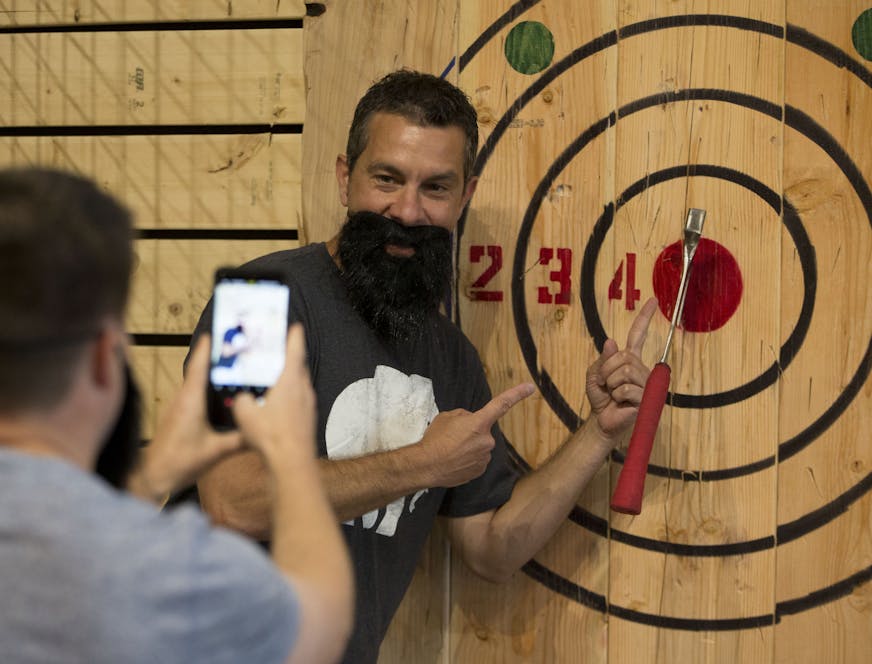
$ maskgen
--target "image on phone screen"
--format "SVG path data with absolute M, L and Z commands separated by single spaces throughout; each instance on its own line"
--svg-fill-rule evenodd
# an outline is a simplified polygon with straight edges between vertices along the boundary
M 236 278 L 222 278 L 216 284 L 214 294 L 210 381 L 214 388 L 231 388 L 225 391 L 232 393 L 238 390 L 261 392 L 275 383 L 284 366 L 289 295 L 288 287 L 279 281 Z

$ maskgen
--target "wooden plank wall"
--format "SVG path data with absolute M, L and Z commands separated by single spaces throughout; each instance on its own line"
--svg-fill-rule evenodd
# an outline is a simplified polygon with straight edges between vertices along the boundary
M 483 583 L 455 560 L 437 527 L 382 650 L 381 663 L 570 662 L 867 663 L 872 649 L 872 427 L 870 421 L 872 210 L 869 122 L 872 112 L 872 66 L 855 49 L 850 30 L 869 4 L 859 0 L 681 0 L 664 4 L 649 0 L 431 0 L 224 1 L 0 0 L 0 163 L 58 165 L 90 175 L 132 207 L 140 234 L 128 324 L 135 341 L 133 363 L 147 394 L 149 434 L 160 406 L 178 384 L 188 336 L 208 295 L 213 267 L 334 235 L 342 220 L 333 173 L 356 100 L 374 78 L 403 65 L 443 75 L 466 89 L 478 110 L 482 141 L 481 182 L 458 242 L 461 259 L 454 316 L 480 350 L 494 390 L 534 378 L 541 389 L 503 422 L 520 464 L 536 467 L 585 416 L 583 370 L 597 353 L 597 334 L 623 339 L 639 303 L 651 294 L 664 249 L 678 240 L 687 206 L 709 210 L 704 235 L 718 246 L 707 268 L 708 305 L 715 310 L 736 286 L 719 267 L 732 255 L 744 286 L 738 307 L 717 330 L 677 333 L 672 353 L 674 403 L 664 411 L 640 517 L 612 514 L 607 507 L 622 451 L 598 475 L 567 522 L 536 559 L 506 585 Z M 653 322 L 645 359 L 656 362 L 668 328 L 662 314 Z M 499 265 L 493 279 L 479 283 L 486 268 Z
M 163 2 L 111 0 L 49 1 L 0 0 L 0 163 L 53 165 L 90 176 L 132 208 L 139 233 L 132 295 L 126 324 L 134 339 L 132 362 L 146 394 L 146 437 L 151 435 L 159 407 L 181 382 L 181 365 L 191 332 L 208 297 L 215 266 L 237 263 L 276 249 L 296 245 L 301 215 L 301 134 L 305 113 L 302 67 L 304 3 L 300 0 L 231 2 L 208 0 Z
M 332 237 L 342 219 L 332 174 L 335 155 L 342 151 L 354 101 L 371 80 L 401 65 L 443 74 L 466 90 L 479 111 L 481 180 L 459 240 L 460 269 L 455 315 L 482 354 L 494 391 L 533 377 L 541 393 L 514 410 L 503 426 L 522 463 L 536 467 L 586 415 L 582 379 L 601 332 L 623 340 L 639 304 L 654 293 L 653 280 L 665 248 L 679 240 L 687 207 L 708 210 L 704 236 L 716 249 L 697 274 L 706 277 L 707 300 L 689 306 L 716 316 L 742 280 L 741 300 L 716 328 L 678 332 L 671 355 L 674 401 L 664 412 L 640 517 L 611 514 L 607 503 L 620 466 L 622 449 L 597 477 L 564 527 L 527 568 L 503 587 L 481 582 L 450 556 L 438 529 L 382 651 L 381 662 L 867 662 L 872 651 L 872 548 L 869 387 L 872 298 L 870 294 L 872 152 L 869 140 L 872 68 L 852 43 L 852 27 L 869 5 L 857 0 L 706 0 L 663 3 L 633 0 L 447 0 L 428 2 L 325 2 L 326 12 L 307 23 L 306 75 L 308 95 L 303 172 L 305 235 L 310 240 Z M 521 74 L 506 51 L 512 29 L 528 21 L 526 44 L 547 49 L 546 27 L 555 49 L 544 69 Z M 653 323 L 645 355 L 652 364 L 662 351 L 669 320 L 660 314 Z M 522 48 L 514 63 L 528 64 L 540 56 Z M 487 268 L 500 264 L 492 280 L 475 285 Z

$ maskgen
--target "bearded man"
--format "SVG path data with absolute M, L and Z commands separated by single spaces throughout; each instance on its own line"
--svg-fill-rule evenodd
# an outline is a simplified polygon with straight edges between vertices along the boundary
M 567 516 L 587 483 L 633 423 L 648 371 L 639 356 L 656 301 L 648 302 L 635 322 L 623 352 L 611 339 L 587 374 L 587 392 L 594 414 L 542 467 L 519 478 L 507 463 L 506 442 L 495 422 L 535 388 L 522 383 L 492 399 L 479 357 L 468 339 L 439 310 L 451 280 L 451 235 L 478 182 L 472 174 L 478 139 L 477 114 L 462 91 L 436 76 L 403 70 L 379 79 L 357 104 L 345 153 L 337 158 L 336 172 L 340 198 L 349 215 L 338 236 L 329 242 L 278 252 L 253 261 L 256 266 L 280 271 L 292 288 L 290 317 L 305 327 L 310 372 L 319 402 L 318 433 L 322 477 L 352 553 L 357 583 L 356 625 L 344 661 L 357 664 L 375 663 L 386 629 L 411 580 L 420 552 L 437 516 L 447 518 L 447 532 L 456 552 L 476 573 L 495 581 L 505 580 L 536 554 Z M 264 541 L 269 531 L 268 486 L 256 456 L 239 454 L 217 466 L 197 484 L 203 508 L 217 521 Z M 203 331 L 210 316 L 206 311 L 198 328 Z

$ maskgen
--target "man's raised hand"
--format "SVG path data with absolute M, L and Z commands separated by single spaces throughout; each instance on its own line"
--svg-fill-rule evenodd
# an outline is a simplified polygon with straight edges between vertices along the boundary
M 247 444 L 258 450 L 267 458 L 278 456 L 285 458 L 315 457 L 316 399 L 311 383 L 306 356 L 305 338 L 302 325 L 295 323 L 289 329 L 286 346 L 285 366 L 276 383 L 258 401 L 250 393 L 240 393 L 234 400 L 233 413 Z
M 630 328 L 625 349 L 619 350 L 616 342 L 610 338 L 606 340 L 601 355 L 587 370 L 586 390 L 593 416 L 602 433 L 617 443 L 620 436 L 634 421 L 650 369 L 642 363 L 641 355 L 650 322 L 657 309 L 657 299 L 651 298 L 643 306 Z
M 242 439 L 237 431 L 217 432 L 209 425 L 206 415 L 206 387 L 208 379 L 210 338 L 205 333 L 198 341 L 191 356 L 183 385 L 164 414 L 152 441 L 143 451 L 139 461 L 128 482 L 128 489 L 137 495 L 159 501 L 168 493 L 181 489 L 194 482 L 201 474 L 215 463 L 228 455 L 241 449 Z

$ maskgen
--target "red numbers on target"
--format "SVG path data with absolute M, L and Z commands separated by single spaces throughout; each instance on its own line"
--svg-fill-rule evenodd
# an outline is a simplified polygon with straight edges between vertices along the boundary
M 537 299 L 540 304 L 570 305 L 571 301 L 572 257 L 572 250 L 568 248 L 541 247 L 539 253 L 538 265 L 551 268 L 548 272 L 549 285 L 537 287 Z M 474 264 L 482 264 L 469 290 L 470 299 L 478 301 L 502 302 L 504 298 L 503 290 L 488 287 L 503 265 L 502 247 L 498 245 L 470 245 L 469 261 Z M 636 286 L 636 253 L 627 253 L 619 265 L 608 288 L 608 300 L 624 300 L 626 310 L 635 310 L 635 305 L 641 298 L 640 290 Z
M 538 287 L 538 302 L 545 304 L 569 304 L 571 299 L 572 251 L 568 248 L 552 248 L 544 247 L 540 249 L 539 265 L 553 267 L 549 272 L 549 279 L 554 285 Z M 468 292 L 473 301 L 486 301 L 499 302 L 503 301 L 504 295 L 503 290 L 488 288 L 489 283 L 501 269 L 503 265 L 502 247 L 498 245 L 470 245 L 469 261 L 474 264 L 484 263 Z
M 608 294 L 609 300 L 621 300 L 625 291 L 626 293 L 626 310 L 635 310 L 635 303 L 641 299 L 641 295 L 640 290 L 636 288 L 636 253 L 626 253 L 626 284 L 625 289 L 622 285 L 623 281 L 625 260 L 621 262 L 609 286 Z
M 571 273 L 572 251 L 567 248 L 556 248 L 556 260 L 558 268 L 549 272 L 549 279 L 559 285 L 556 293 L 552 293 L 550 287 L 538 287 L 538 302 L 545 304 L 553 303 L 566 305 L 570 303 L 571 283 Z M 540 251 L 539 264 L 545 266 L 551 265 L 555 252 L 553 248 L 543 247 Z
M 471 289 L 471 299 L 479 301 L 494 301 L 498 302 L 503 300 L 503 292 L 499 290 L 486 290 L 486 286 L 502 267 L 502 247 L 495 245 L 484 246 L 480 245 L 471 245 L 470 250 L 470 263 L 478 263 L 482 261 L 486 251 L 489 261 L 485 269 L 473 283 Z

